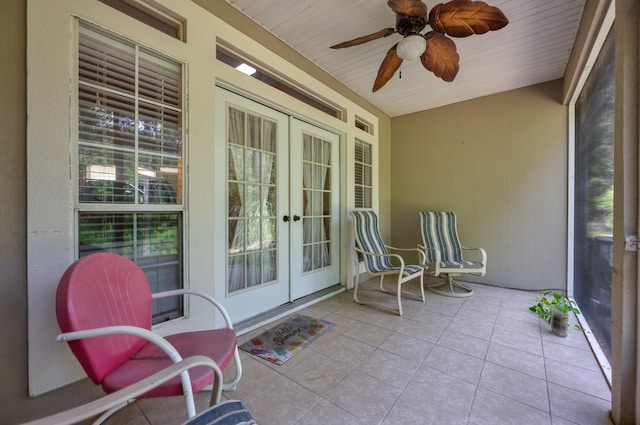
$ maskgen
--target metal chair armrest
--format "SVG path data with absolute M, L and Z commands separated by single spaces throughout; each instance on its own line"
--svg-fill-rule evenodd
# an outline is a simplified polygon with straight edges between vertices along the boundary
M 173 362 L 176 363 L 183 360 L 178 351 L 163 337 L 147 329 L 133 326 L 111 326 L 64 333 L 59 334 L 56 338 L 57 341 L 64 342 L 88 338 L 111 335 L 126 334 L 137 336 L 142 338 L 152 343 L 162 349 Z
M 228 313 L 221 303 L 216 299 L 212 296 L 204 292 L 195 290 L 185 289 L 177 289 L 175 290 L 165 291 L 152 294 L 152 299 L 176 296 L 191 295 L 197 296 L 204 299 L 210 303 L 220 312 L 222 316 L 225 321 L 227 328 L 233 329 L 232 321 Z
M 388 249 L 396 251 L 405 252 L 417 252 L 419 256 L 420 260 L 419 264 L 425 264 L 426 260 L 426 256 L 423 250 L 422 250 L 418 248 L 402 248 L 385 245 Z
M 53 415 L 23 424 L 24 425 L 66 425 L 73 424 L 92 417 L 129 401 L 166 382 L 176 376 L 196 366 L 206 366 L 212 368 L 216 376 L 217 382 L 222 382 L 222 372 L 216 363 L 211 359 L 205 356 L 198 355 L 189 357 L 174 364 L 130 386 L 88 403 Z M 221 388 L 219 385 L 215 395 L 216 403 L 218 403 L 221 397 Z

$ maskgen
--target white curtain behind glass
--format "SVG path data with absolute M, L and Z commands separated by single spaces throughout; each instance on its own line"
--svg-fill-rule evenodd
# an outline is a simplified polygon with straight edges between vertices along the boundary
M 327 230 L 325 226 L 325 215 L 329 216 L 330 205 L 324 205 L 326 192 L 330 192 L 331 188 L 327 178 L 330 165 L 330 143 L 321 139 L 305 134 L 303 138 L 304 142 L 303 147 L 303 187 L 305 203 L 303 226 L 303 240 L 304 244 L 303 255 L 303 271 L 310 271 L 330 265 L 329 252 L 327 241 Z
M 229 112 L 228 130 L 229 138 L 229 186 L 229 204 L 228 291 L 232 292 L 274 280 L 277 275 L 275 268 L 275 185 L 275 145 L 276 127 L 274 123 L 238 110 L 231 108 Z

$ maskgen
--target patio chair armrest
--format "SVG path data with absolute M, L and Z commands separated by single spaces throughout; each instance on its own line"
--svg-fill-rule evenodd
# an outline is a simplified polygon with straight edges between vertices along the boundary
M 359 252 L 364 255 L 368 256 L 379 257 L 386 257 L 395 258 L 399 260 L 401 264 L 401 267 L 404 268 L 404 263 L 405 265 L 404 259 L 398 254 L 389 253 L 385 254 L 371 252 L 365 251 L 357 247 L 354 247 L 354 251 Z M 365 264 L 366 266 L 366 261 Z
M 482 259 L 481 262 L 486 265 L 487 258 L 487 254 L 485 249 L 481 248 L 476 248 L 461 246 L 461 249 L 464 251 L 478 251 L 480 254 Z
M 57 336 L 56 340 L 60 342 L 66 342 L 81 339 L 112 335 L 125 334 L 137 336 L 150 342 L 162 349 L 173 362 L 176 363 L 183 360 L 178 351 L 163 337 L 147 329 L 133 326 L 110 326 L 105 327 L 62 333 Z
M 425 264 L 426 258 L 424 251 L 418 248 L 402 248 L 385 245 L 388 249 L 401 252 L 417 252 L 419 256 L 420 262 L 419 264 Z
M 205 356 L 197 355 L 189 357 L 174 364 L 134 384 L 93 401 L 77 407 L 43 418 L 23 424 L 24 425 L 64 425 L 73 424 L 95 416 L 99 414 L 135 398 L 164 383 L 187 370 L 197 366 L 206 366 L 212 368 L 216 376 L 216 382 L 222 382 L 222 373 L 219 367 L 213 360 Z M 221 394 L 221 389 L 220 385 L 217 391 L 216 398 L 219 402 Z
M 435 253 L 435 260 L 433 263 L 437 265 L 440 265 L 441 261 L 441 253 L 439 248 L 435 247 L 429 247 L 419 244 L 418 247 L 419 248 L 423 250 L 423 254 L 425 255 L 425 264 L 426 262 L 426 252 L 429 251 L 434 251 Z
M 207 301 L 213 305 L 221 314 L 226 324 L 226 328 L 233 329 L 232 321 L 228 313 L 221 303 L 216 299 L 212 296 L 204 292 L 195 290 L 185 289 L 178 289 L 174 290 L 160 292 L 152 294 L 152 299 L 162 298 L 167 297 L 187 295 L 192 295 L 197 296 Z

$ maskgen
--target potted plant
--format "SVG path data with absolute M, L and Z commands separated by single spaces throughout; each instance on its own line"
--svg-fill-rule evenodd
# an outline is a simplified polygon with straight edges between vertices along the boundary
M 528 309 L 540 318 L 551 325 L 551 332 L 558 336 L 566 337 L 567 335 L 569 312 L 580 314 L 580 310 L 577 307 L 575 301 L 571 300 L 561 293 L 549 290 L 542 293 L 542 296 L 532 298 L 537 303 Z M 576 329 L 582 329 L 576 323 Z

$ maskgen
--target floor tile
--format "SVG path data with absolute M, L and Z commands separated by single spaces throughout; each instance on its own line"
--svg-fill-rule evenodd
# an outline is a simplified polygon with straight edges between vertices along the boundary
M 448 323 L 430 323 L 413 320 L 409 320 L 399 327 L 398 332 L 410 336 L 429 342 L 434 343 L 439 339 L 448 325 Z
M 571 421 L 577 424 L 584 425 L 605 425 L 610 423 L 609 415 L 611 407 L 611 403 L 605 400 L 595 397 L 551 383 L 548 383 L 551 412 L 554 416 Z
M 444 301 L 445 297 L 437 296 L 433 296 L 433 293 L 428 293 L 427 299 L 423 308 L 430 311 L 454 317 L 464 302 L 463 301 L 454 303 Z
M 457 315 L 451 322 L 448 329 L 456 332 L 462 334 L 490 341 L 495 325 L 495 320 L 490 318 L 486 319 L 471 320 Z
M 535 377 L 544 377 L 546 372 L 545 367 L 545 362 L 543 356 L 530 353 L 514 348 L 505 346 L 497 343 L 491 343 L 486 358 L 487 362 L 491 362 Z
M 579 365 L 579 367 L 593 371 L 599 371 L 600 369 L 598 363 L 590 350 L 586 350 L 569 346 L 552 341 L 545 340 L 543 343 L 544 356 L 547 358 L 569 364 L 575 365 Z M 557 339 L 562 339 L 561 337 L 557 337 Z
M 391 409 L 402 391 L 390 385 L 386 385 L 384 381 L 380 380 L 358 371 L 355 371 L 345 378 L 335 390 L 328 394 L 326 398 L 356 417 L 362 422 L 366 424 L 379 424 Z
M 491 391 L 487 389 L 479 388 L 477 392 L 469 418 L 468 425 L 551 425 L 550 414 L 543 411 Z
M 432 403 L 443 408 L 450 409 L 456 409 L 467 414 L 471 407 L 477 386 L 469 382 L 424 365 L 416 372 L 416 373 L 404 391 L 404 393 L 411 393 L 420 394 L 425 402 Z
M 609 401 L 611 401 L 611 391 L 601 371 L 586 370 L 581 367 L 568 364 L 550 359 L 546 359 L 546 374 L 548 382 L 562 386 L 593 396 Z
M 347 424 L 354 425 L 368 425 L 355 416 L 331 402 L 325 399 L 323 399 L 314 406 L 300 421 L 296 422 L 296 425 L 343 425 Z
M 272 379 L 267 386 L 243 400 L 243 404 L 252 414 L 257 422 L 262 425 L 277 424 L 293 424 L 303 417 L 320 399 L 318 395 L 282 375 L 278 375 Z
M 357 370 L 380 380 L 386 385 L 390 385 L 402 390 L 413 376 L 422 362 L 404 358 L 384 350 L 376 350 L 361 363 L 357 368 Z
M 491 342 L 500 344 L 541 356 L 543 355 L 542 346 L 542 342 L 540 338 L 524 335 L 518 332 L 517 332 L 497 327 L 494 330 L 491 338 Z
M 396 332 L 387 339 L 379 348 L 400 356 L 406 359 L 422 363 L 433 348 L 434 344 L 417 338 Z
M 424 394 L 413 391 L 404 391 L 381 425 L 405 425 L 409 424 L 424 425 L 465 425 L 467 422 L 468 412 L 454 407 L 445 407 L 436 404 L 425 398 Z
M 377 347 L 381 344 L 393 334 L 393 331 L 385 328 L 362 322 L 359 322 L 352 325 L 351 328 L 344 332 L 344 336 L 364 343 L 372 346 Z
M 549 404 L 546 380 L 535 377 L 507 368 L 488 362 L 484 366 L 480 380 L 479 387 L 487 389 L 499 394 L 546 412 L 549 412 Z
M 485 340 L 471 336 L 460 334 L 454 331 L 447 329 L 436 342 L 438 346 L 447 348 L 482 359 L 486 358 L 487 351 L 489 346 L 489 342 Z
M 477 384 L 480 377 L 483 366 L 483 360 L 460 352 L 443 347 L 435 346 L 425 361 L 424 365 L 464 380 L 473 384 Z
M 330 358 L 342 361 L 354 367 L 361 363 L 376 348 L 367 344 L 351 339 L 339 334 L 333 334 L 329 331 L 305 349 L 316 351 Z
M 286 372 L 286 376 L 313 392 L 319 395 L 323 395 L 335 388 L 347 375 L 354 367 L 342 361 L 329 358 L 320 353 L 311 350 L 307 350 L 308 356 L 301 362 Z
M 471 298 L 444 297 L 427 291 L 425 303 L 415 299 L 417 283 L 406 284 L 403 299 L 405 314 L 401 317 L 394 312 L 396 296 L 378 292 L 376 280 L 363 284 L 364 294 L 382 306 L 356 305 L 349 290 L 298 312 L 334 322 L 335 326 L 281 366 L 240 351 L 243 375 L 236 392 L 223 392 L 223 399 L 240 399 L 261 425 L 404 425 L 408 424 L 425 425 L 610 425 L 611 392 L 582 332 L 572 330 L 565 339 L 551 334 L 549 326 L 527 311 L 536 293 L 470 283 L 475 292 Z M 183 397 L 172 398 L 139 400 L 116 414 L 106 422 L 110 425 L 175 425 L 187 418 Z M 195 395 L 197 410 L 201 411 L 208 407 L 210 392 L 200 392 Z M 240 343 L 268 329 L 268 324 L 238 337 Z M 231 365 L 223 374 L 231 378 L 234 369 Z

